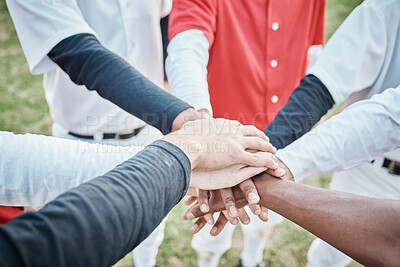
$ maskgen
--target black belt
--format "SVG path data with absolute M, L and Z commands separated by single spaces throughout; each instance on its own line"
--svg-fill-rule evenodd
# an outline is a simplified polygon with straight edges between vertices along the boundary
M 144 127 L 142 127 L 134 130 L 130 133 L 125 134 L 113 133 L 104 133 L 103 135 L 103 139 L 114 139 L 119 140 L 128 139 L 137 135 Z M 70 132 L 69 133 L 69 134 L 78 138 L 85 139 L 89 139 L 93 140 L 95 136 L 91 135 L 82 135 Z
M 387 168 L 389 173 L 395 175 L 400 175 L 400 162 L 391 160 L 386 158 L 385 158 L 383 163 L 383 167 Z

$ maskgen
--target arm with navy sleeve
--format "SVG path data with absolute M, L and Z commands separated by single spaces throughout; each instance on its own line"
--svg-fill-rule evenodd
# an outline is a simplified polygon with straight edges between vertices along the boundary
M 302 79 L 301 83 L 291 95 L 286 105 L 282 108 L 280 110 L 275 118 L 265 130 L 265 134 L 270 138 L 270 142 L 278 149 L 283 148 L 291 143 L 309 131 L 334 104 L 334 102 L 328 90 L 322 82 L 315 75 L 308 75 Z
M 65 193 L 35 213 L 25 213 L 0 229 L 0 266 L 111 266 L 133 249 L 151 233 L 169 212 L 184 196 L 189 184 L 191 165 L 185 153 L 175 146 L 165 141 L 156 141 L 134 157 L 126 161 L 108 173 Z
M 97 34 L 87 22 L 82 13 L 78 1 L 59 0 L 56 4 L 47 0 L 7 0 L 6 3 L 31 72 L 35 74 L 41 74 L 54 69 L 58 66 L 65 71 L 73 82 L 79 85 L 84 85 L 90 90 L 95 90 L 99 95 L 115 104 L 126 111 L 155 127 L 165 134 L 169 132 L 177 115 L 190 107 L 188 104 L 172 96 L 151 82 L 124 60 L 101 45 L 97 39 Z M 169 9 L 169 2 L 165 2 L 165 12 Z
M 283 148 L 310 130 L 328 110 L 332 107 L 334 103 L 339 104 L 348 99 L 354 92 L 364 92 L 365 96 L 358 99 L 350 99 L 350 102 L 362 99 L 385 88 L 396 87 L 395 78 L 386 80 L 393 80 L 392 84 L 382 85 L 392 57 L 397 51 L 396 47 L 391 45 L 397 35 L 396 24 L 391 23 L 399 17 L 399 1 L 384 1 L 370 0 L 364 2 L 352 12 L 330 39 L 315 64 L 307 71 L 309 75 L 304 78 L 299 86 L 293 93 L 288 102 L 279 112 L 275 120 L 266 128 L 265 132 L 270 138 L 272 144 L 279 148 Z M 372 90 L 372 94 L 367 92 Z
M 342 112 L 324 123 L 318 126 L 315 130 L 308 133 L 283 149 L 278 150 L 277 157 L 288 167 L 296 181 L 300 180 L 311 175 L 323 172 L 332 172 L 346 170 L 372 160 L 379 155 L 385 152 L 394 150 L 400 147 L 400 85 L 399 87 L 387 89 L 382 94 L 377 94 L 370 99 L 361 101 L 351 105 Z
M 142 148 L 135 146 L 124 147 L 96 144 L 90 144 L 86 142 L 71 140 L 40 135 L 29 134 L 19 135 L 8 132 L 0 132 L 0 146 L 1 150 L 0 159 L 0 205 L 21 206 L 42 206 L 66 191 L 103 174 L 113 169 L 114 167 L 135 155 Z
M 73 82 L 79 85 L 84 85 L 90 90 L 95 90 L 99 95 L 117 105 L 126 111 L 158 129 L 165 134 L 169 132 L 173 122 L 180 113 L 191 106 L 163 90 L 150 81 L 127 62 L 101 45 L 95 36 L 90 34 L 77 34 L 63 40 L 58 44 L 49 52 L 48 56 L 67 73 Z

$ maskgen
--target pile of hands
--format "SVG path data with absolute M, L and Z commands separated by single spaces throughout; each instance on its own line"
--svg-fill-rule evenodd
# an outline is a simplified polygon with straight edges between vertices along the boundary
M 291 173 L 286 167 L 275 155 L 276 151 L 265 134 L 252 125 L 243 125 L 236 121 L 220 119 L 203 118 L 185 122 L 180 129 L 164 137 L 165 140 L 179 147 L 189 158 L 192 170 L 189 188 L 187 194 L 188 198 L 183 203 L 188 206 L 192 205 L 182 216 L 182 220 L 192 220 L 198 218 L 189 231 L 194 234 L 200 231 L 207 223 L 213 226 L 210 234 L 214 236 L 218 235 L 229 221 L 233 226 L 240 222 L 244 224 L 250 223 L 250 219 L 244 208 L 247 204 L 251 211 L 263 221 L 268 221 L 268 209 L 259 205 L 260 198 L 256 186 L 251 178 L 263 173 L 279 178 L 291 179 Z M 213 213 L 222 211 L 215 222 Z

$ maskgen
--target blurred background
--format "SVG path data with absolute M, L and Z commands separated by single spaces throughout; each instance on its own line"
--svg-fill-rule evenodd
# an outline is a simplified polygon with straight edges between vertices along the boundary
M 29 70 L 4 1 L 0 0 L 0 130 L 18 133 L 33 133 L 51 135 L 51 120 L 42 85 L 42 75 L 35 76 L 30 74 Z M 263 266 L 305 266 L 307 261 L 306 254 L 314 236 L 291 222 L 286 221 L 275 228 L 268 241 L 264 253 Z M 162 266 L 197 266 L 196 254 L 190 246 L 192 236 L 189 232 L 191 222 L 184 222 L 180 220 L 180 215 L 186 208 L 181 204 L 174 208 L 169 217 L 166 228 L 164 241 L 160 248 L 158 256 L 157 263 Z M 340 24 L 355 7 L 360 4 L 363 0 L 328 0 L 325 29 L 325 40 L 327 41 Z M 221 259 L 220 266 L 233 266 L 237 264 L 242 247 L 242 233 L 236 228 L 233 241 L 233 246 Z M 327 188 L 330 182 L 330 174 L 324 174 L 305 179 L 303 183 Z M 132 255 L 128 254 L 124 259 L 115 266 L 132 266 Z M 351 266 L 361 266 L 352 262 Z

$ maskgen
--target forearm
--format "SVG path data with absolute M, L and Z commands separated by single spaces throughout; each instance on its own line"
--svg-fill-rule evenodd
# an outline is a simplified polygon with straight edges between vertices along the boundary
M 278 213 L 314 234 L 361 263 L 370 266 L 396 266 L 400 259 L 399 249 L 400 243 L 398 237 L 400 233 L 400 201 L 376 199 L 358 196 L 346 193 L 313 187 L 274 177 L 264 173 L 252 178 L 260 196 L 259 204 Z M 210 196 L 210 211 L 214 212 L 224 210 L 225 206 L 219 192 Z M 246 199 L 238 186 L 233 189 L 236 206 L 241 207 L 247 205 Z M 199 217 L 204 215 L 198 204 L 189 210 L 193 217 Z
M 207 39 L 201 30 L 187 30 L 176 35 L 171 41 L 168 47 L 168 56 L 166 62 L 166 71 L 170 87 L 174 95 L 193 106 L 197 110 L 206 109 L 211 115 L 212 113 L 207 81 L 207 69 L 209 54 L 209 44 Z
M 120 57 L 103 47 L 93 35 L 87 34 L 78 34 L 65 39 L 52 49 L 48 56 L 64 70 L 68 74 L 72 81 L 79 85 L 84 85 L 90 90 L 95 90 L 99 95 L 117 105 L 121 108 L 160 130 L 165 134 L 169 132 L 172 126 L 174 119 L 183 111 L 189 108 L 189 105 L 161 89 L 146 78 L 138 71 Z
M 151 233 L 168 213 L 180 200 L 185 194 L 190 178 L 190 162 L 184 153 L 176 147 L 163 141 L 156 141 L 136 156 L 118 166 L 112 171 L 101 177 L 80 186 L 62 195 L 35 213 L 27 213 L 16 219 L 0 230 L 0 242 L 6 240 L 9 245 L 14 246 L 25 266 L 35 266 L 39 265 L 54 266 L 111 266 L 135 247 Z M 2 255 L 3 251 L 0 251 L 0 263 L 3 258 L 6 263 L 8 255 Z
M 270 138 L 271 143 L 278 149 L 285 147 L 309 131 L 334 104 L 332 97 L 323 83 L 316 77 L 312 75 L 308 75 L 302 79 L 301 83 L 291 95 L 286 105 L 282 108 L 280 110 L 275 118 L 265 130 L 266 135 Z
M 95 144 L 32 134 L 18 135 L 8 132 L 0 132 L 0 146 L 2 149 L 0 156 L 0 185 L 0 205 L 25 206 L 41 206 L 68 190 L 77 186 L 109 171 L 117 165 L 133 156 L 139 151 L 140 147 L 119 147 Z
M 361 263 L 366 265 L 377 266 L 396 266 L 400 259 L 399 247 L 400 225 L 400 202 L 396 201 L 368 198 L 309 186 L 271 177 L 267 175 L 262 175 L 254 179 L 254 181 L 261 197 L 260 204 L 280 214 L 299 225 L 332 245 Z
M 324 172 L 342 171 L 372 160 L 381 154 L 388 151 L 394 150 L 400 147 L 400 105 L 398 104 L 400 100 L 400 87 L 393 89 L 388 89 L 368 100 L 360 101 L 348 107 L 342 112 L 316 128 L 315 131 L 308 133 L 285 148 L 278 151 L 276 155 L 283 161 L 292 173 L 296 181 L 317 173 Z

